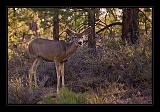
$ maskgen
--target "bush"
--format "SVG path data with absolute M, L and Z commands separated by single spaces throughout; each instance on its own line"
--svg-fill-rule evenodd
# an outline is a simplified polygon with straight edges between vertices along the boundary
M 13 57 L 9 62 L 8 79 L 10 84 L 8 85 L 9 87 L 8 97 L 9 103 L 17 103 L 22 104 L 29 103 L 33 104 L 37 103 L 39 99 L 43 99 L 40 103 L 47 104 L 56 103 L 65 104 L 69 104 L 94 103 L 92 104 L 101 103 L 133 103 L 140 102 L 136 96 L 130 95 L 135 91 L 141 91 L 145 90 L 145 92 L 141 92 L 142 95 L 146 95 L 150 96 L 152 93 L 151 88 L 152 90 L 152 49 L 150 41 L 146 39 L 143 43 L 143 40 L 138 46 L 134 45 L 128 45 L 124 46 L 120 44 L 113 41 L 109 44 L 106 45 L 106 47 L 99 47 L 96 49 L 96 53 L 91 53 L 92 49 L 86 47 L 78 48 L 75 54 L 71 56 L 69 60 L 65 64 L 65 79 L 66 87 L 71 90 L 65 89 L 67 88 L 61 90 L 60 97 L 53 98 L 53 94 L 46 97 L 44 97 L 36 91 L 30 92 L 28 90 L 24 83 L 28 81 L 27 79 L 28 71 L 32 64 L 33 60 L 29 60 L 24 57 Z M 37 78 L 39 78 L 40 83 L 43 82 L 45 83 L 47 79 L 47 81 L 49 86 L 55 90 L 53 90 L 55 93 L 56 83 L 56 76 L 55 67 L 54 63 L 50 63 L 44 62 L 38 67 L 37 72 Z M 117 91 L 117 88 L 121 88 L 120 84 L 123 84 L 123 87 L 127 88 L 127 93 L 123 92 L 120 90 L 123 94 L 119 93 L 113 93 Z M 43 83 L 41 85 L 38 91 L 43 90 Z M 131 96 L 131 98 L 125 99 L 126 101 L 120 99 L 126 97 Z M 110 94 L 118 94 L 118 96 L 114 97 Z M 22 77 L 24 77 L 24 81 L 20 81 Z M 14 79 L 12 82 L 9 80 Z M 138 96 L 141 97 L 143 100 L 143 96 Z M 144 98 L 145 101 L 148 98 Z M 12 85 L 16 84 L 16 86 Z M 123 95 L 125 93 L 127 95 Z M 14 80 L 17 79 L 18 81 Z M 136 99 L 136 101 L 133 100 Z
M 124 84 L 114 83 L 110 83 L 108 87 L 101 89 L 103 88 L 97 88 L 97 91 L 92 91 L 94 90 L 89 91 L 87 97 L 86 95 L 87 103 L 92 104 L 113 104 L 118 103 L 115 101 L 118 101 L 122 95 L 123 96 L 126 92 L 126 90 L 124 88 Z
M 38 104 L 83 104 L 87 101 L 86 100 L 84 96 L 84 94 L 78 93 L 76 93 L 66 88 L 61 88 L 59 94 L 57 95 L 56 93 L 48 94 L 44 97 L 43 97 L 42 101 L 39 101 Z
M 27 88 L 23 86 L 22 81 L 22 79 L 20 78 L 18 79 L 14 79 L 16 80 L 11 79 L 8 83 L 8 103 L 11 104 L 25 104 L 29 103 L 29 98 L 31 94 L 30 93 Z
M 79 93 L 76 93 L 66 88 L 64 88 L 60 90 L 60 95 L 59 95 L 57 100 L 57 104 L 81 104 L 85 103 L 85 99 L 83 94 Z

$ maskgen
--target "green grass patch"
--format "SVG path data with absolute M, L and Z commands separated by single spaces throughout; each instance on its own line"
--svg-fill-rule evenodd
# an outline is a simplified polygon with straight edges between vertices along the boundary
M 85 99 L 84 94 L 80 93 L 76 93 L 66 88 L 64 88 L 60 90 L 60 93 L 58 98 L 57 101 L 58 104 L 84 104 L 85 103 Z

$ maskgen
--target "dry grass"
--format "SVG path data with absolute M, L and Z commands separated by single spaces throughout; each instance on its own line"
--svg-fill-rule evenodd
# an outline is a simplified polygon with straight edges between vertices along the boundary
M 69 98 L 73 98 L 73 103 L 77 103 L 81 102 L 80 97 L 76 100 L 75 100 L 80 93 L 86 99 L 82 103 L 101 104 L 105 103 L 110 104 L 138 104 L 151 103 L 152 99 L 151 94 L 152 96 L 152 43 L 149 37 L 141 40 L 139 45 L 132 45 L 123 46 L 120 42 L 116 42 L 112 40 L 108 40 L 104 46 L 97 48 L 96 53 L 91 53 L 92 49 L 86 47 L 78 49 L 76 53 L 71 57 L 65 65 L 65 79 L 66 85 L 71 91 L 66 90 L 64 93 L 68 93 Z M 61 97 L 62 102 L 58 102 L 52 101 L 50 97 L 45 101 L 45 95 L 51 93 L 55 91 L 56 83 L 56 78 L 54 64 L 44 62 L 38 69 L 37 74 L 40 82 L 39 85 L 41 86 L 33 91 L 28 91 L 28 71 L 33 61 L 33 60 L 27 58 L 27 53 L 19 56 L 15 56 L 9 60 L 8 81 L 8 102 L 14 104 L 34 104 L 43 101 L 46 103 L 64 103 L 66 98 Z M 45 86 L 46 80 L 47 80 L 49 87 L 47 91 Z M 71 101 L 69 100 L 66 101 L 67 102 Z

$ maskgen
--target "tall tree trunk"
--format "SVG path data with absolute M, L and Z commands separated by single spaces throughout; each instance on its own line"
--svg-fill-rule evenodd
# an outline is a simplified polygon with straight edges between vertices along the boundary
M 131 42 L 133 44 L 137 43 L 139 35 L 139 25 L 138 12 L 138 8 L 123 8 L 122 28 L 122 40 L 126 42 L 126 40 L 129 44 Z
M 90 48 L 94 48 L 95 50 L 96 46 L 95 35 L 95 13 L 93 8 L 92 8 L 88 10 L 88 26 L 91 26 L 92 29 L 90 34 L 88 36 L 88 47 Z
M 59 17 L 58 19 L 59 13 L 59 9 L 55 9 L 54 13 L 53 24 L 53 39 L 58 40 L 59 40 Z

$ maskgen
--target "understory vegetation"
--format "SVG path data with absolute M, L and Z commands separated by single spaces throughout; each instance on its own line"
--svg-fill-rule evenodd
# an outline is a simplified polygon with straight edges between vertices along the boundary
M 152 81 L 152 38 L 154 38 L 152 24 L 152 7 L 141 8 L 135 7 L 121 7 L 113 8 L 109 7 L 103 8 L 91 8 L 93 7 L 75 8 L 70 7 L 58 8 L 30 7 L 22 8 L 11 7 L 7 9 L 8 13 L 7 22 L 8 33 L 7 37 L 8 41 L 8 74 L 5 75 L 8 77 L 8 104 L 152 104 L 152 92 L 153 88 Z M 81 39 L 81 44 L 85 43 L 83 46 L 79 47 L 75 53 L 67 60 L 64 66 L 65 88 L 60 89 L 60 93 L 56 94 L 57 84 L 57 79 L 55 66 L 54 62 L 49 62 L 43 61 L 38 67 L 36 72 L 38 87 L 29 88 L 29 71 L 35 59 L 29 55 L 32 54 L 38 54 L 35 52 L 40 52 L 37 56 L 51 59 L 55 52 L 58 54 L 63 54 L 56 51 L 64 50 L 67 52 L 65 56 L 57 55 L 57 57 L 63 58 L 72 51 L 64 45 L 65 41 L 67 47 L 69 42 L 73 42 L 73 44 L 78 44 Z M 28 49 L 30 42 L 37 38 L 41 38 L 49 40 L 56 40 L 58 44 L 52 45 L 47 43 L 48 47 L 40 42 L 36 46 L 36 41 L 29 51 L 34 51 L 29 54 Z M 58 40 L 63 40 L 64 42 L 58 42 Z M 54 46 L 54 50 L 49 49 Z M 43 54 L 47 54 L 44 57 Z M 50 52 L 54 51 L 53 54 Z M 61 49 L 63 45 L 63 49 Z M 39 47 L 32 47 L 37 46 Z
M 12 55 L 12 58 L 8 62 L 8 103 L 11 104 L 151 104 L 152 102 L 152 43 L 151 36 L 145 36 L 141 36 L 140 40 L 139 45 L 127 45 L 125 46 L 121 44 L 120 40 L 115 42 L 115 40 L 106 40 L 103 46 L 97 47 L 95 52 L 91 52 L 93 50 L 85 46 L 78 49 L 74 55 L 65 63 L 65 82 L 66 88 L 62 89 L 61 90 L 59 95 L 56 95 L 56 75 L 54 63 L 50 62 L 44 62 L 39 66 L 37 71 L 37 75 L 39 82 L 39 88 L 35 88 L 31 91 L 28 86 L 28 71 L 31 66 L 33 61 L 30 57 L 27 50 L 23 47 L 19 48 L 22 51 L 18 51 Z M 18 53 L 18 55 L 15 54 Z

